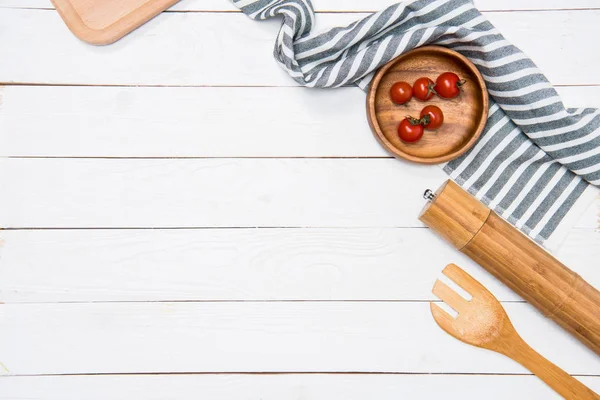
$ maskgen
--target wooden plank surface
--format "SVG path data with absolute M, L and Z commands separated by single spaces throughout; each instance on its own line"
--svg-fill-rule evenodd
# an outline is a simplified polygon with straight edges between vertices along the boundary
M 345 88 L 338 91 L 327 91 L 296 88 L 128 87 L 8 86 L 0 89 L 0 154 L 7 156 L 128 157 L 389 157 L 370 132 L 365 115 L 365 94 L 357 88 Z M 600 92 L 600 87 L 596 90 L 580 90 L 585 95 Z
M 390 157 L 372 136 L 366 120 L 365 94 L 357 88 L 344 88 L 333 91 L 313 90 L 302 88 L 220 87 L 105 87 L 42 86 L 7 86 L 0 89 L 0 156 L 70 157 Z M 558 92 L 569 107 L 600 107 L 600 86 L 558 87 Z
M 27 159 L 0 159 L 0 181 L 3 194 L 0 198 L 0 226 L 12 228 L 43 228 L 186 227 L 403 227 L 424 226 L 416 219 L 424 203 L 422 192 L 429 187 L 437 188 L 447 177 L 441 169 L 405 163 L 392 159 Z
M 441 270 L 447 263 L 454 262 L 475 276 L 501 300 L 522 301 L 519 297 L 466 257 L 449 246 L 427 229 L 307 229 L 91 230 L 21 230 L 0 232 L 0 303 L 61 302 L 166 301 L 257 301 L 341 300 L 362 301 L 387 300 L 434 300 L 431 289 Z M 595 286 L 600 286 L 600 268 L 590 260 L 600 260 L 600 231 L 577 229 L 570 234 L 555 256 Z
M 271 53 L 279 22 L 254 23 L 241 14 L 226 0 L 186 0 L 113 46 L 100 48 L 84 45 L 69 33 L 48 0 L 0 0 L 0 49 L 6 62 L 0 64 L 0 113 L 0 225 L 0 267 L 0 308 L 0 399 L 184 399 L 192 396 L 215 399 L 431 399 L 443 393 L 447 399 L 556 399 L 554 393 L 530 375 L 524 369 L 498 355 L 469 347 L 445 335 L 434 323 L 428 311 L 431 284 L 446 263 L 454 261 L 465 267 L 502 299 L 519 332 L 543 354 L 599 391 L 599 359 L 478 267 L 447 246 L 416 220 L 424 187 L 436 187 L 447 177 L 437 168 L 418 167 L 390 159 L 373 140 L 364 119 L 364 94 L 356 88 L 316 92 L 298 87 L 275 63 Z M 600 4 L 595 0 L 474 0 L 505 36 L 530 54 L 557 87 L 569 107 L 599 106 L 600 84 L 596 72 L 598 53 L 589 51 L 589 38 L 599 35 Z M 599 286 L 599 203 L 589 207 L 556 255 L 595 286 Z M 348 23 L 393 1 L 389 0 L 316 0 L 317 30 Z M 290 374 L 286 372 L 326 372 L 321 374 Z
M 257 227 L 423 227 L 417 218 L 425 202 L 421 196 L 426 188 L 436 189 L 448 178 L 441 169 L 389 159 L 80 159 L 48 159 L 0 158 L 0 226 L 7 228 L 114 228 Z M 596 228 L 596 221 L 585 220 L 580 227 Z
M 280 24 L 277 20 L 256 23 L 240 13 L 168 13 L 146 24 L 114 45 L 102 47 L 91 46 L 79 41 L 68 30 L 54 10 L 6 9 L 0 15 L 0 24 L 3 28 L 3 35 L 13 40 L 0 41 L 0 52 L 9 62 L 0 64 L 0 82 L 15 83 L 71 84 L 92 85 L 177 85 L 192 86 L 204 85 L 217 86 L 294 86 L 295 82 L 276 64 L 272 57 L 275 36 Z M 595 68 L 597 56 L 588 49 L 588 39 L 600 34 L 600 10 L 574 11 L 548 11 L 497 13 L 489 15 L 491 21 L 511 40 L 528 53 L 555 85 L 599 85 L 600 79 Z M 316 30 L 350 23 L 358 18 L 361 14 L 333 13 L 320 16 Z M 559 54 L 562 62 L 555 62 Z
M 6 374 L 29 375 L 35 374 L 213 372 L 394 372 L 435 373 L 526 373 L 522 366 L 498 354 L 471 347 L 449 336 L 435 325 L 427 302 L 302 302 L 191 302 L 7 304 L 0 305 L 0 353 Z M 504 303 L 505 307 L 516 328 L 527 342 L 569 373 L 580 375 L 597 374 L 600 369 L 600 358 L 528 304 L 518 303 Z
M 329 400 L 357 400 L 366 399 L 389 400 L 405 399 L 416 400 L 430 400 L 438 396 L 442 389 L 446 398 L 468 400 L 542 399 L 546 400 L 561 399 L 554 392 L 533 376 L 415 375 L 344 374 L 334 375 L 319 374 L 315 375 L 281 374 L 242 375 L 228 374 L 224 375 L 126 375 L 90 376 L 0 377 L 0 400 L 13 400 L 17 398 L 32 400 L 129 400 L 133 399 L 162 400 L 182 400 L 211 399 L 232 400 L 247 399 L 280 400 L 314 399 Z M 600 391 L 600 377 L 576 377 L 595 391 Z

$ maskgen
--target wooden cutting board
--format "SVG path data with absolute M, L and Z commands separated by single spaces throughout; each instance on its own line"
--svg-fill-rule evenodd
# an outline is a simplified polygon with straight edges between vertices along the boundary
M 71 31 L 80 39 L 91 44 L 102 45 L 113 43 L 179 1 L 180 0 L 51 0 L 55 7 Z

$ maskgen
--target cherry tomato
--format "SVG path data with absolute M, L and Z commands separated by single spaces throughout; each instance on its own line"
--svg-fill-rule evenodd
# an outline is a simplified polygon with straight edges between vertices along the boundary
M 447 99 L 451 99 L 457 97 L 460 93 L 460 87 L 466 83 L 466 80 L 461 80 L 458 75 L 452 72 L 446 72 L 437 77 L 435 88 L 438 95 L 443 98 Z
M 424 131 L 423 125 L 421 124 L 419 120 L 413 118 L 407 117 L 400 122 L 398 129 L 398 133 L 401 140 L 405 142 L 411 143 L 419 141 L 423 135 Z
M 444 116 L 442 110 L 438 107 L 433 105 L 429 105 L 424 107 L 420 114 L 422 124 L 424 125 L 425 129 L 430 130 L 435 130 L 442 126 L 444 120 Z
M 422 101 L 426 101 L 432 98 L 436 91 L 434 90 L 435 86 L 434 82 L 430 78 L 423 77 L 416 80 L 413 86 L 413 94 L 415 98 Z
M 391 100 L 396 104 L 401 105 L 406 103 L 412 99 L 413 93 L 412 87 L 406 82 L 397 82 L 392 85 L 390 92 Z

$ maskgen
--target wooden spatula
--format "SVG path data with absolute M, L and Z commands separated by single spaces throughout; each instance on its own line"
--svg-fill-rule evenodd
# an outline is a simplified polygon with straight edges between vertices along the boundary
M 500 353 L 516 361 L 532 372 L 563 397 L 567 399 L 600 399 L 598 395 L 574 378 L 543 357 L 529 346 L 517 333 L 504 309 L 496 298 L 482 285 L 463 270 L 454 264 L 450 264 L 442 271 L 445 275 L 465 290 L 473 297 L 468 301 L 441 281 L 436 281 L 432 292 L 443 301 L 457 312 L 458 316 L 454 318 L 435 303 L 430 303 L 431 311 L 436 322 L 445 331 L 456 338 L 468 344 Z

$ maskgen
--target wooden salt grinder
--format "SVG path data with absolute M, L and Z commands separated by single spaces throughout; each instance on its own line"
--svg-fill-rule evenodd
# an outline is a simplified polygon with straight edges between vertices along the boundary
M 426 196 L 430 201 L 423 210 L 419 219 L 459 250 L 475 261 L 548 317 L 552 319 L 600 356 L 600 292 L 483 204 L 453 182 L 449 180 L 436 192 L 426 191 Z

